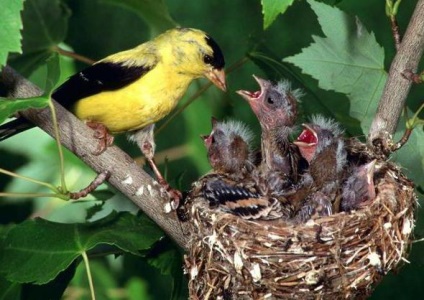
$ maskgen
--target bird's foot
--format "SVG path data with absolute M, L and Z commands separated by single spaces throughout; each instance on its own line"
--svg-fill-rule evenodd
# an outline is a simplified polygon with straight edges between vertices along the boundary
M 158 181 L 161 186 L 167 193 L 170 199 L 170 205 L 171 211 L 176 211 L 180 204 L 182 198 L 182 194 L 179 190 L 172 188 L 166 180 L 165 180 L 161 175 L 159 179 L 158 177 Z
M 89 127 L 95 131 L 93 137 L 99 140 L 99 142 L 96 149 L 93 153 L 95 155 L 99 155 L 104 152 L 107 148 L 113 144 L 114 138 L 109 132 L 108 130 L 103 124 L 95 122 L 90 121 L 86 123 L 88 127 Z
M 181 200 L 182 198 L 182 194 L 179 190 L 169 187 L 169 188 L 167 191 L 170 197 L 170 201 L 171 209 L 175 211 L 177 210 L 180 205 Z
M 180 201 L 182 198 L 182 194 L 179 190 L 172 188 L 169 184 L 164 178 L 160 172 L 156 164 L 152 158 L 146 157 L 146 159 L 148 162 L 156 177 L 158 182 L 165 190 L 168 194 L 170 198 L 170 200 L 171 210 L 175 210 L 179 207 Z

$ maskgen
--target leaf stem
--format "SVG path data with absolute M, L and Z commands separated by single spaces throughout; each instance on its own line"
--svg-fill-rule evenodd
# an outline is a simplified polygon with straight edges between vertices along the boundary
M 9 176 L 18 178 L 44 186 L 55 192 L 59 193 L 59 192 L 56 187 L 48 183 L 44 182 L 28 177 L 11 172 L 4 169 L 0 168 L 0 173 L 2 173 Z
M 424 108 L 424 102 L 416 112 L 412 118 L 407 120 L 406 125 L 406 129 L 401 139 L 391 147 L 391 151 L 393 152 L 398 150 L 406 144 L 413 130 L 417 125 L 421 125 L 423 122 L 423 120 L 419 119 L 418 116 L 420 113 Z
M 55 137 L 56 142 L 58 150 L 60 166 L 61 190 L 62 188 L 61 192 L 65 194 L 68 192 L 65 179 L 64 160 L 63 151 L 60 140 L 60 135 L 57 120 L 57 118 L 54 105 L 52 101 L 51 96 L 49 100 L 49 105 L 51 112 L 52 118 Z
M 44 193 L 0 193 L 0 197 L 20 198 L 32 198 L 41 197 L 58 198 L 62 199 L 67 200 L 67 197 L 59 193 L 58 194 Z
M 81 62 L 85 63 L 89 65 L 91 65 L 96 62 L 95 61 L 91 59 L 73 52 L 71 51 L 65 50 L 57 46 L 53 46 L 53 51 L 55 51 L 61 55 L 69 57 Z
M 88 257 L 85 251 L 84 251 L 81 253 L 83 258 L 87 273 L 87 276 L 89 284 L 91 295 L 92 300 L 94 300 L 96 299 L 94 290 L 94 286 L 92 278 L 92 276 L 89 263 Z
M 413 128 L 418 124 L 420 123 L 419 120 L 418 116 L 424 108 L 424 102 L 419 108 L 414 115 L 411 120 L 408 120 L 407 127 L 412 128 Z

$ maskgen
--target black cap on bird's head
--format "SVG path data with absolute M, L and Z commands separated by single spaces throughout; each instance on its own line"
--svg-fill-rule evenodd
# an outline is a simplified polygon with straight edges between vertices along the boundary
M 168 56 L 172 58 L 172 65 L 180 68 L 178 72 L 182 74 L 185 73 L 194 77 L 206 77 L 215 85 L 222 90 L 226 92 L 226 83 L 224 67 L 225 62 L 223 53 L 215 40 L 203 31 L 192 28 L 173 28 L 164 33 L 156 38 L 166 45 L 164 49 Z M 169 46 L 171 42 L 171 48 Z
M 220 48 L 213 38 L 212 38 L 208 35 L 206 35 L 205 38 L 207 44 L 211 47 L 213 55 L 212 56 L 208 55 L 204 55 L 204 62 L 211 65 L 216 69 L 221 70 L 225 67 L 225 62 L 223 54 Z
M 209 72 L 207 72 L 205 76 L 213 83 L 218 87 L 224 91 L 226 91 L 226 85 L 224 68 L 225 66 L 225 62 L 223 54 L 220 48 L 216 42 L 209 35 L 205 35 L 205 40 L 207 44 L 212 50 L 212 55 L 206 54 L 203 55 L 203 61 L 207 64 L 213 67 Z
M 303 94 L 300 90 L 291 90 L 290 83 L 287 81 L 282 81 L 274 84 L 269 81 L 253 75 L 253 76 L 260 86 L 260 90 L 253 92 L 242 90 L 237 91 L 249 104 L 260 122 L 262 127 L 269 128 L 274 128 L 278 126 L 290 126 L 294 125 L 297 115 L 297 98 Z

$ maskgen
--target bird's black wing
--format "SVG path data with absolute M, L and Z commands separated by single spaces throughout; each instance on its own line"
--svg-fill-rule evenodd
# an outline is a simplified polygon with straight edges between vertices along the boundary
M 52 97 L 66 108 L 69 109 L 78 100 L 98 93 L 104 91 L 110 91 L 119 89 L 135 81 L 153 68 L 155 66 L 124 66 L 118 63 L 106 62 L 99 62 L 83 70 L 72 76 L 58 88 L 56 90 L 52 95 Z

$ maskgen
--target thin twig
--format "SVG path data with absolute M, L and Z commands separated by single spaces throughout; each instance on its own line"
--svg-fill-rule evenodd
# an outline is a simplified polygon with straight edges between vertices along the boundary
M 404 145 L 405 145 L 409 138 L 412 132 L 415 127 L 422 124 L 423 122 L 420 118 L 419 120 L 419 115 L 424 108 L 424 102 L 415 113 L 413 117 L 407 121 L 406 129 L 401 139 L 391 147 L 391 151 L 393 152 L 398 150 Z
M 69 195 L 70 199 L 75 200 L 85 197 L 90 193 L 97 189 L 98 185 L 99 186 L 107 180 L 110 176 L 110 172 L 106 170 L 98 174 L 92 182 L 86 187 L 82 189 L 78 192 L 70 192 Z
M 65 50 L 57 46 L 55 46 L 54 45 L 53 50 L 57 52 L 61 55 L 69 57 L 81 62 L 85 63 L 89 65 L 91 65 L 96 62 L 95 61 L 91 59 L 73 52 L 71 51 Z
M 409 139 L 410 136 L 413 130 L 412 128 L 407 128 L 404 133 L 401 139 L 391 147 L 391 152 L 394 152 L 398 150 L 406 144 Z
M 392 32 L 394 40 L 396 51 L 398 51 L 400 47 L 401 42 L 401 38 L 400 36 L 398 23 L 396 17 L 397 16 L 391 16 L 390 19 Z

